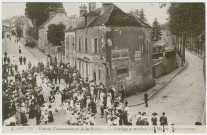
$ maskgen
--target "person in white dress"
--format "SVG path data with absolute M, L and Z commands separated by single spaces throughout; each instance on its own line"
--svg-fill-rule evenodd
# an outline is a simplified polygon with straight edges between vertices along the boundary
M 60 110 L 62 102 L 62 97 L 59 91 L 57 91 L 57 93 L 55 95 L 55 106 L 57 110 Z
M 111 98 L 110 94 L 107 94 L 107 108 L 112 108 L 111 99 Z
M 73 97 L 70 101 L 70 107 L 73 108 L 74 108 L 74 102 Z
M 104 98 L 104 94 L 105 95 L 103 91 L 101 91 L 100 96 L 100 104 L 103 103 Z
M 89 111 L 89 107 L 88 106 L 91 101 L 90 96 L 87 96 L 86 105 L 87 110 Z
M 66 116 L 67 124 L 70 124 L 71 114 L 71 112 L 69 108 L 67 108 L 66 112 Z

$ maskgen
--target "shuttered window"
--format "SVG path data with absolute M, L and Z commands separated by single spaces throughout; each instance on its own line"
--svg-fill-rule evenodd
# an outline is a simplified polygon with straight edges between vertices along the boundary
M 79 39 L 79 44 L 78 51 L 81 51 L 81 39 Z
M 94 53 L 98 53 L 98 38 L 95 38 L 94 41 Z
M 87 37 L 85 40 L 85 52 L 88 52 L 88 48 Z
M 94 48 L 94 39 L 92 37 L 91 42 L 91 47 L 92 53 L 95 53 Z

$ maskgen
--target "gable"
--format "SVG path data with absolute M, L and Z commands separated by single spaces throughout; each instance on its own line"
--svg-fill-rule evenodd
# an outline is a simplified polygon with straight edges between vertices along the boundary
M 56 24 L 62 21 L 63 20 L 68 20 L 66 19 L 70 20 L 69 19 L 65 14 L 63 15 L 56 14 L 56 15 L 50 18 L 43 23 L 39 28 L 40 29 L 47 28 L 48 26 L 48 25 L 52 24 Z M 62 23 L 65 24 L 65 22 Z
M 106 27 L 107 25 L 112 26 L 141 26 L 137 21 L 125 13 L 119 8 L 116 6 L 114 6 L 112 12 L 111 12 L 109 17 L 106 23 L 105 22 Z

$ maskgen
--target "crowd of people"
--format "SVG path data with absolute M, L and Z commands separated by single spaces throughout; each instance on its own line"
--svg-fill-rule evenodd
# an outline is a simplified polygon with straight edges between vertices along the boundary
M 145 112 L 140 112 L 135 116 L 131 116 L 129 113 L 128 101 L 125 99 L 124 94 L 125 89 L 123 85 L 117 94 L 113 86 L 106 88 L 104 84 L 97 85 L 94 80 L 90 80 L 87 78 L 82 78 L 78 70 L 69 63 L 58 62 L 56 57 L 54 58 L 48 56 L 47 65 L 40 62 L 36 65 L 32 65 L 31 61 L 28 64 L 26 70 L 19 71 L 16 63 L 8 62 L 7 52 L 5 52 L 3 56 L 7 58 L 3 64 L 2 73 L 3 79 L 2 83 L 3 101 L 3 122 L 5 126 L 24 125 L 28 125 L 28 119 L 36 119 L 36 125 L 52 123 L 59 120 L 54 119 L 54 115 L 58 115 L 59 111 L 65 111 L 65 122 L 69 125 L 96 125 L 96 118 L 103 119 L 103 122 L 106 122 L 108 126 L 129 125 L 149 125 L 149 121 Z M 157 113 L 153 113 L 151 121 L 152 125 L 157 125 Z M 160 120 L 160 124 L 167 125 L 167 119 L 164 113 Z M 62 81 L 66 84 L 63 89 L 58 86 Z

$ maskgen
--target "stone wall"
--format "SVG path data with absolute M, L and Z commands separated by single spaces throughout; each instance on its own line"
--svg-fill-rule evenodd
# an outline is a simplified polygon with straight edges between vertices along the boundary
M 162 57 L 160 60 L 160 62 L 159 62 L 155 64 L 154 63 L 153 70 L 153 74 L 154 78 L 157 78 L 165 74 L 167 74 L 174 70 L 177 66 L 176 61 L 176 55 L 172 55 L 172 56 L 166 58 L 166 62 L 165 66 L 162 62 Z

